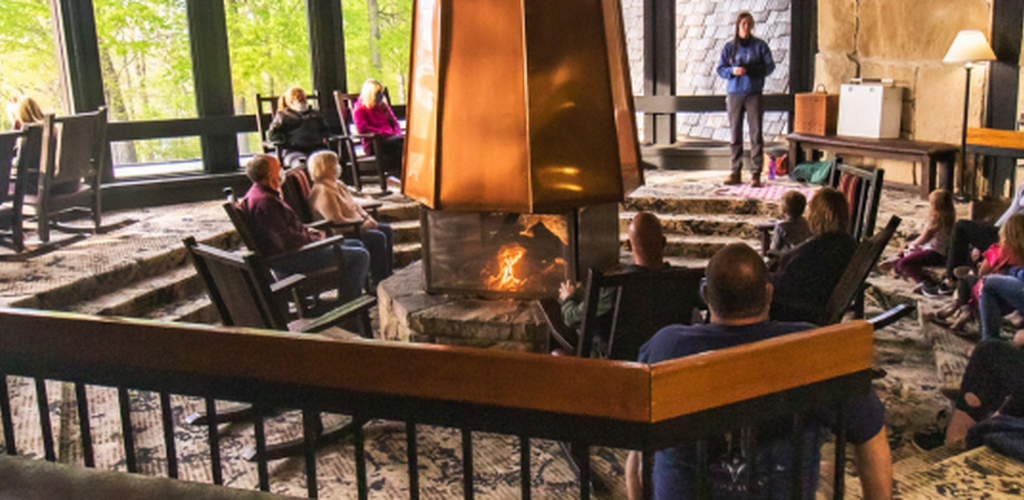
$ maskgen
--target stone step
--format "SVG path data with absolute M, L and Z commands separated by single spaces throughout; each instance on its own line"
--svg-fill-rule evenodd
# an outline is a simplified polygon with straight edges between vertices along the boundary
M 216 308 L 205 291 L 198 294 L 187 297 L 151 311 L 142 317 L 148 319 L 172 322 L 184 322 L 204 324 L 221 324 L 221 319 Z
M 111 293 L 69 305 L 66 310 L 84 314 L 110 316 L 143 317 L 155 310 L 182 299 L 196 295 L 204 291 L 204 286 L 190 263 L 154 277 L 145 278 L 127 285 Z
M 777 202 L 743 198 L 667 197 L 641 196 L 630 196 L 622 205 L 622 209 L 626 211 L 634 211 L 645 210 L 660 214 L 701 214 L 720 215 L 725 214 L 770 217 L 780 217 L 781 211 L 780 206 Z
M 400 220 L 389 223 L 393 229 L 394 235 L 394 245 L 409 243 L 419 243 L 421 238 L 420 231 L 420 223 L 418 219 L 413 220 Z
M 390 222 L 410 220 L 419 220 L 419 204 L 408 200 L 407 198 L 401 197 L 401 201 L 395 202 L 385 199 L 383 206 L 378 209 L 378 216 L 383 221 Z
M 710 235 L 731 236 L 754 240 L 759 240 L 760 234 L 756 226 L 767 223 L 773 223 L 779 220 L 773 217 L 744 215 L 739 216 L 727 214 L 670 214 L 657 214 L 662 223 L 663 231 L 667 234 L 675 234 L 687 236 Z M 621 211 L 620 216 L 620 232 L 624 234 L 628 232 L 629 225 L 637 211 Z
M 412 262 L 421 258 L 421 245 L 418 241 L 414 242 L 397 244 L 393 245 L 394 269 L 400 269 L 405 267 L 412 263 Z

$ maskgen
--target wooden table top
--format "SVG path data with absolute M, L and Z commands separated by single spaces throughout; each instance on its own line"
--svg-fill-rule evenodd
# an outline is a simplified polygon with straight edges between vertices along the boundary
M 813 143 L 824 146 L 847 147 L 856 147 L 875 151 L 908 154 L 923 154 L 934 155 L 956 153 L 959 149 L 958 145 L 944 143 L 895 138 L 879 139 L 833 135 L 829 136 L 820 136 L 794 133 L 787 136 L 788 140 Z

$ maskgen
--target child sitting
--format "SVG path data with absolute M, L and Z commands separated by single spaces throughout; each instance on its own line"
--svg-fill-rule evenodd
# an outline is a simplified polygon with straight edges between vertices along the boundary
M 803 215 L 807 200 L 805 196 L 798 191 L 792 190 L 785 193 L 782 198 L 782 208 L 784 219 L 776 224 L 773 230 L 773 236 L 769 250 L 781 253 L 800 244 L 811 236 L 810 226 Z
M 927 225 L 919 237 L 907 245 L 903 252 L 879 265 L 880 269 L 884 271 L 894 266 L 898 275 L 906 276 L 916 283 L 915 291 L 919 291 L 925 286 L 932 285 L 931 280 L 923 271 L 923 266 L 938 266 L 946 263 L 952 230 L 956 217 L 952 194 L 948 190 L 940 189 L 932 192 L 929 197 L 929 213 Z

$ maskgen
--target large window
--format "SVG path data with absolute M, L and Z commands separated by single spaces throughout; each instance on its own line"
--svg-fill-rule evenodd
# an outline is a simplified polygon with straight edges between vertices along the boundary
M 225 6 L 236 114 L 256 114 L 255 94 L 279 95 L 292 86 L 299 86 L 309 92 L 312 87 L 307 20 L 304 0 L 225 0 Z M 244 134 L 240 144 L 242 154 L 258 151 L 259 139 L 256 134 Z
M 63 108 L 55 46 L 48 0 L 4 0 L 0 23 L 0 52 L 3 56 L 3 63 L 0 72 L 0 97 L 5 106 L 8 101 L 21 95 L 28 95 L 37 101 L 44 111 L 60 113 Z M 5 112 L 0 111 L 0 128 L 7 131 L 11 126 Z
M 392 104 L 404 104 L 406 99 L 411 30 L 412 0 L 342 0 L 343 11 L 347 77 L 349 92 L 359 92 L 363 82 L 370 77 L 376 79 L 389 89 Z
M 94 0 L 99 54 L 105 94 L 111 121 L 139 121 L 193 117 L 197 116 L 188 37 L 185 0 Z M 198 137 L 187 137 L 140 141 L 113 142 L 111 148 L 114 165 L 120 165 L 199 158 L 200 154 Z

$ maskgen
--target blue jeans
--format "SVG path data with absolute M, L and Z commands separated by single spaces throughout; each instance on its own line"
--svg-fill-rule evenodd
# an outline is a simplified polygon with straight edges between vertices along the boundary
M 347 302 L 360 296 L 366 283 L 366 277 L 369 269 L 370 255 L 360 241 L 345 239 L 342 248 L 342 254 L 345 261 L 345 268 L 338 286 L 339 302 Z M 288 260 L 277 263 L 273 269 L 274 273 L 279 279 L 292 274 L 299 274 L 310 271 L 315 271 L 336 266 L 337 262 L 334 248 L 329 246 L 322 248 L 315 252 L 307 252 Z
M 363 244 L 368 251 L 370 256 L 370 268 L 375 282 L 378 283 L 392 274 L 393 250 L 393 230 L 389 224 L 379 222 L 376 229 L 362 229 L 360 235 Z
M 1018 311 L 1024 311 L 1024 282 L 1012 276 L 1000 275 L 989 275 L 984 278 L 979 303 L 981 330 L 983 340 L 998 340 L 1003 321 L 1004 305 Z

